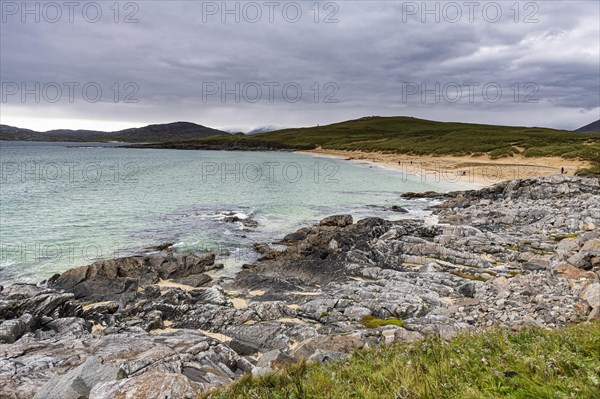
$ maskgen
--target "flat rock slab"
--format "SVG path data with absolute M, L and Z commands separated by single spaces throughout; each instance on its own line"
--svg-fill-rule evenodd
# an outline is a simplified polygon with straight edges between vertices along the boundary
M 117 399 L 121 398 L 126 399 L 194 399 L 199 395 L 200 391 L 188 378 L 181 374 L 167 373 L 152 371 L 136 377 L 115 381 L 98 384 L 90 391 L 89 399 Z

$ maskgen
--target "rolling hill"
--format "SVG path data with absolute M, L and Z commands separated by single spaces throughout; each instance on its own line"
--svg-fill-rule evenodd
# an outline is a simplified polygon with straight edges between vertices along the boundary
M 452 155 L 456 156 L 488 154 L 491 158 L 509 157 L 515 154 L 534 157 L 555 156 L 595 161 L 600 160 L 600 135 L 582 135 L 577 133 L 546 128 L 503 126 L 462 123 L 429 121 L 410 117 L 380 117 L 374 116 L 326 125 L 311 127 L 286 129 L 251 135 L 240 134 L 216 136 L 195 140 L 179 140 L 147 145 L 154 148 L 251 150 L 302 150 L 318 148 L 341 150 L 376 151 L 401 154 L 428 155 Z
M 111 132 L 84 130 L 70 130 L 64 129 L 41 132 L 4 125 L 0 125 L 0 140 L 43 141 L 88 142 L 105 142 L 110 141 L 133 142 L 159 142 L 175 140 L 185 140 L 202 138 L 217 135 L 227 135 L 228 133 L 193 123 L 187 122 L 173 122 L 175 123 L 149 125 L 144 127 L 134 128 Z

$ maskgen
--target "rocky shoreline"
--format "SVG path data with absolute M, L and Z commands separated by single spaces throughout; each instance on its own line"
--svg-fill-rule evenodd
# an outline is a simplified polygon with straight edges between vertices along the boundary
M 355 221 L 347 214 L 325 218 L 317 225 L 303 228 L 272 243 L 256 243 L 253 248 L 263 256 L 232 278 L 210 276 L 219 267 L 213 254 L 181 254 L 165 248 L 155 254 L 102 261 L 70 270 L 39 285 L 17 284 L 0 289 L 0 398 L 119 398 L 127 391 L 128 398 L 193 398 L 200 392 L 230 383 L 248 372 L 259 376 L 287 363 L 305 359 L 322 362 L 342 359 L 355 349 L 418 339 L 435 333 L 448 339 L 459 332 L 499 326 L 515 329 L 533 325 L 552 329 L 600 317 L 600 180 L 562 176 L 505 181 L 481 190 L 445 194 L 413 193 L 406 197 L 432 197 L 443 201 L 432 208 L 440 223 L 434 225 L 418 220 L 387 221 L 376 217 Z M 272 249 L 271 244 L 286 245 L 282 251 Z

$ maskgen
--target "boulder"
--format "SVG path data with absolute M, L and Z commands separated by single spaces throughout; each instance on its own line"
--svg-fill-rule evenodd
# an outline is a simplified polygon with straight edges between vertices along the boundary
M 588 251 L 581 250 L 572 256 L 567 259 L 568 263 L 576 267 L 584 270 L 588 270 L 592 268 L 592 264 L 591 261 L 594 256 Z
M 225 222 L 232 223 L 238 222 L 242 224 L 245 229 L 250 229 L 258 227 L 258 223 L 256 220 L 252 219 L 249 217 L 227 216 L 223 218 L 224 223 Z
M 468 282 L 458 287 L 458 292 L 464 296 L 474 298 L 476 293 L 476 284 L 472 282 Z
M 580 297 L 586 301 L 592 309 L 593 308 L 600 307 L 600 283 L 596 282 L 589 285 L 581 292 Z
M 398 328 L 392 331 L 394 331 L 394 342 L 411 342 L 425 338 L 424 337 L 424 336 L 418 332 L 414 331 L 407 330 L 403 328 Z
M 170 279 L 183 278 L 192 275 L 198 275 L 219 266 L 214 264 L 215 256 L 212 252 L 200 255 L 192 254 L 174 254 L 170 252 L 164 255 L 157 255 L 135 256 L 99 261 L 87 266 L 78 267 L 67 271 L 58 277 L 50 279 L 48 283 L 50 287 L 60 289 L 74 293 L 76 298 L 91 301 L 118 300 L 126 302 L 134 299 L 140 286 L 155 284 L 162 279 Z
M 122 302 L 126 302 L 134 300 L 136 296 L 138 288 L 138 280 L 131 278 L 94 277 L 92 277 L 67 289 L 74 294 L 76 299 L 83 299 L 87 301 L 97 301 L 116 300 Z
M 555 274 L 561 277 L 568 279 L 581 279 L 579 278 L 594 279 L 596 275 L 592 272 L 585 271 L 569 264 L 564 263 L 557 265 L 554 269 Z
M 325 218 L 321 220 L 319 224 L 323 226 L 344 227 L 353 224 L 353 219 L 351 215 L 334 215 Z
M 79 336 L 91 332 L 92 327 L 92 323 L 84 319 L 76 317 L 66 317 L 53 320 L 45 324 L 45 327 L 52 329 L 56 334 L 70 334 L 73 336 Z
M 365 345 L 365 340 L 352 335 L 333 335 L 329 336 L 319 336 L 303 341 L 296 347 L 292 353 L 292 356 L 297 359 L 307 359 L 314 355 L 318 351 L 326 351 L 342 353 L 349 353 L 357 349 L 363 348 Z
M 123 370 L 116 366 L 111 364 L 105 364 L 101 358 L 94 356 L 87 359 L 83 364 L 73 369 L 62 375 L 56 375 L 37 392 L 33 399 L 81 399 L 89 397 L 91 389 L 97 384 L 121 379 L 125 377 Z
M 593 308 L 591 312 L 589 313 L 588 317 L 588 321 L 600 320 L 600 306 L 596 306 L 598 307 Z
M 268 244 L 259 242 L 255 242 L 254 244 L 253 242 L 252 248 L 258 253 L 262 255 L 264 255 L 272 251 Z
M 439 263 L 435 262 L 429 262 L 419 268 L 419 272 L 422 273 L 431 273 L 443 271 L 443 268 Z
M 308 359 L 308 361 L 323 363 L 328 363 L 342 360 L 350 356 L 348 353 L 339 352 L 337 351 L 317 349 Z
M 256 365 L 257 367 L 262 368 L 269 368 L 273 370 L 279 368 L 284 365 L 294 363 L 295 359 L 287 354 L 281 351 L 276 349 L 265 353 L 261 356 Z
M 263 321 L 267 321 L 276 320 L 282 318 L 287 318 L 295 316 L 295 311 L 289 308 L 285 303 L 281 301 L 268 302 L 253 302 L 247 307 L 255 312 L 259 320 Z
M 358 321 L 363 319 L 364 317 L 372 315 L 372 311 L 369 309 L 365 307 L 357 306 L 348 306 L 344 311 L 344 315 L 350 319 L 351 320 Z
M 69 293 L 63 294 L 51 289 L 44 288 L 29 284 L 15 284 L 4 288 L 0 296 L 0 319 L 12 319 L 17 318 L 24 314 L 30 314 L 36 319 L 46 316 L 60 317 L 76 311 L 78 305 L 72 303 L 74 296 Z
M 227 296 L 224 290 L 220 286 L 216 285 L 215 286 L 208 288 L 198 296 L 198 299 L 204 302 L 216 305 L 226 306 L 230 306 L 232 305 L 230 300 Z
M 0 324 L 0 344 L 11 344 L 18 340 L 22 336 L 31 329 L 33 322 L 33 317 L 29 314 L 25 314 L 17 319 L 6 320 Z
M 552 255 L 532 255 L 522 266 L 524 269 L 533 271 L 540 270 L 547 270 L 551 264 Z
M 185 277 L 196 274 L 200 274 L 211 269 L 211 266 L 215 266 L 215 253 L 206 253 L 201 255 L 191 254 L 179 254 L 155 257 L 154 257 L 146 261 L 151 265 L 153 270 L 157 271 L 161 279 L 171 279 Z

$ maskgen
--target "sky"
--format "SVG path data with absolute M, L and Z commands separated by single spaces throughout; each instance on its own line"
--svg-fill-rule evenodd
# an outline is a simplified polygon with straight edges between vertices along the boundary
M 600 1 L 539 1 L 321 1 L 71 1 L 0 1 L 0 78 L 1 82 L 0 123 L 43 131 L 60 128 L 110 130 L 177 121 L 189 121 L 215 128 L 246 132 L 254 129 L 318 125 L 373 115 L 389 116 L 400 115 L 436 120 L 574 129 L 600 119 Z

